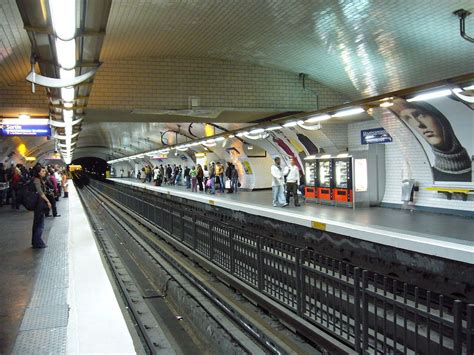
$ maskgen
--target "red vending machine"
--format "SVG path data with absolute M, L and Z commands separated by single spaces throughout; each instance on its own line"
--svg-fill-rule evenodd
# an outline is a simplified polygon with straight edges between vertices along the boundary
M 332 195 L 333 195 L 333 199 L 337 205 L 341 205 L 351 207 L 353 202 L 352 179 L 352 157 L 343 157 L 339 158 L 335 158 L 333 161 L 334 175 L 334 181 Z
M 306 180 L 305 185 L 305 198 L 309 200 L 316 201 L 318 199 L 316 178 L 317 176 L 316 171 L 317 173 L 317 162 L 316 160 L 311 162 L 306 162 L 305 167 L 305 176 Z
M 319 200 L 320 203 L 327 204 L 332 204 L 333 196 L 332 197 L 333 179 L 333 159 L 319 159 L 317 166 L 318 168 L 318 187 L 317 191 Z

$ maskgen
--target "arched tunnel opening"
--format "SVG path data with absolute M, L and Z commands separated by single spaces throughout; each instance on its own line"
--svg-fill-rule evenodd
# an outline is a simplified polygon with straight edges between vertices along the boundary
M 107 162 L 103 159 L 96 157 L 82 157 L 72 161 L 72 165 L 79 165 L 82 167 L 82 171 L 98 179 L 105 180 L 106 174 L 108 167 Z

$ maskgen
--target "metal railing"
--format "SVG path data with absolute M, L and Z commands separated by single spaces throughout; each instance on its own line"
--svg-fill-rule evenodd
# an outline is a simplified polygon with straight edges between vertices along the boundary
M 423 289 L 319 254 L 311 250 L 298 248 L 292 245 L 249 232 L 233 223 L 198 212 L 183 202 L 171 202 L 165 195 L 122 185 L 113 185 L 92 181 L 93 186 L 110 197 L 139 214 L 201 255 L 239 279 L 287 308 L 349 346 L 360 353 L 447 354 L 474 354 L 474 305 Z

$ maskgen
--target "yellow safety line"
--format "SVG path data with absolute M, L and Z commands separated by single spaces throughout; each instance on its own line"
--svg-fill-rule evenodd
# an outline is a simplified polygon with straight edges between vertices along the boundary
M 452 188 L 444 188 L 432 187 L 428 187 L 424 189 L 430 191 L 446 192 L 455 193 L 465 193 L 474 192 L 474 189 L 470 189 Z

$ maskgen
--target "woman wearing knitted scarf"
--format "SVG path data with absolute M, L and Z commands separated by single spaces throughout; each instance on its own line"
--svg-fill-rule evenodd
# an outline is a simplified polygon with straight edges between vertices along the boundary
M 416 131 L 431 146 L 435 159 L 432 168 L 434 181 L 447 181 L 472 182 L 472 162 L 466 150 L 461 144 L 457 138 L 449 121 L 441 112 L 431 105 L 425 102 L 410 103 L 403 99 L 396 99 L 393 106 L 388 108 L 412 129 Z

